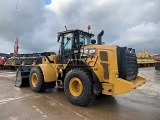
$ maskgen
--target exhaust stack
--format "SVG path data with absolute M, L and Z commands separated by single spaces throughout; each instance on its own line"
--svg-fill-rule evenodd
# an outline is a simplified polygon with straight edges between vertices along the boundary
M 102 30 L 97 36 L 97 44 L 101 45 L 102 43 L 102 37 L 104 33 L 104 30 Z

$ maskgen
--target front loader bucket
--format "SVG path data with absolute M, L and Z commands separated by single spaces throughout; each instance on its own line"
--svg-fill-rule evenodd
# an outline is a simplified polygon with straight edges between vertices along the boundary
M 15 82 L 15 86 L 18 87 L 24 87 L 29 86 L 29 77 L 30 71 L 32 67 L 33 66 L 20 66 L 22 67 L 18 67 L 17 70 Z

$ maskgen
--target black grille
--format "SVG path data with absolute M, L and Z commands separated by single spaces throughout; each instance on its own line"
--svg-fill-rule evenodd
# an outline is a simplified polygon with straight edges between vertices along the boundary
M 131 80 L 135 79 L 138 73 L 138 67 L 137 60 L 135 52 L 135 50 L 131 48 L 121 47 L 117 47 L 117 53 L 118 63 L 119 77 L 127 80 Z
M 101 61 L 102 68 L 103 66 L 104 74 L 104 79 L 109 79 L 109 74 L 108 67 L 108 63 L 102 63 Z
M 105 51 L 100 51 L 100 60 L 103 61 L 108 61 L 108 53 Z

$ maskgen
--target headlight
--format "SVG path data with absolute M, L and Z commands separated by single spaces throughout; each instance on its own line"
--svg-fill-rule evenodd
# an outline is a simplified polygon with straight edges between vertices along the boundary
M 92 56 L 96 53 L 96 49 L 94 48 L 90 48 L 92 49 L 81 49 L 80 52 L 81 52 L 83 57 L 83 55 L 88 56 Z
M 86 54 L 88 54 L 89 49 L 88 51 L 88 49 L 84 49 L 83 53 Z
M 96 49 L 89 49 L 89 55 L 91 55 L 95 53 L 96 51 Z

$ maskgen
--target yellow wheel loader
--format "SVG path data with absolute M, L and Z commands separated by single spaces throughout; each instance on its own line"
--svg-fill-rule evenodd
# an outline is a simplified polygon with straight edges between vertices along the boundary
M 131 91 L 145 83 L 146 79 L 143 77 L 138 75 L 138 68 L 136 56 L 135 49 L 124 47 L 104 45 L 102 41 L 102 36 L 104 31 L 100 32 L 97 37 L 97 41 L 91 38 L 95 35 L 94 34 L 77 29 L 75 30 L 68 30 L 58 33 L 58 40 L 57 40 L 60 44 L 58 54 L 55 54 L 53 59 L 51 60 L 47 58 L 50 63 L 42 64 L 35 66 L 23 66 L 18 68 L 17 71 L 15 84 L 19 87 L 29 84 L 31 88 L 34 92 L 43 92 L 47 89 L 51 88 L 58 87 L 64 88 L 64 92 L 68 100 L 73 104 L 80 106 L 84 106 L 88 105 L 93 102 L 94 98 L 99 94 L 112 95 L 116 95 L 124 93 Z

